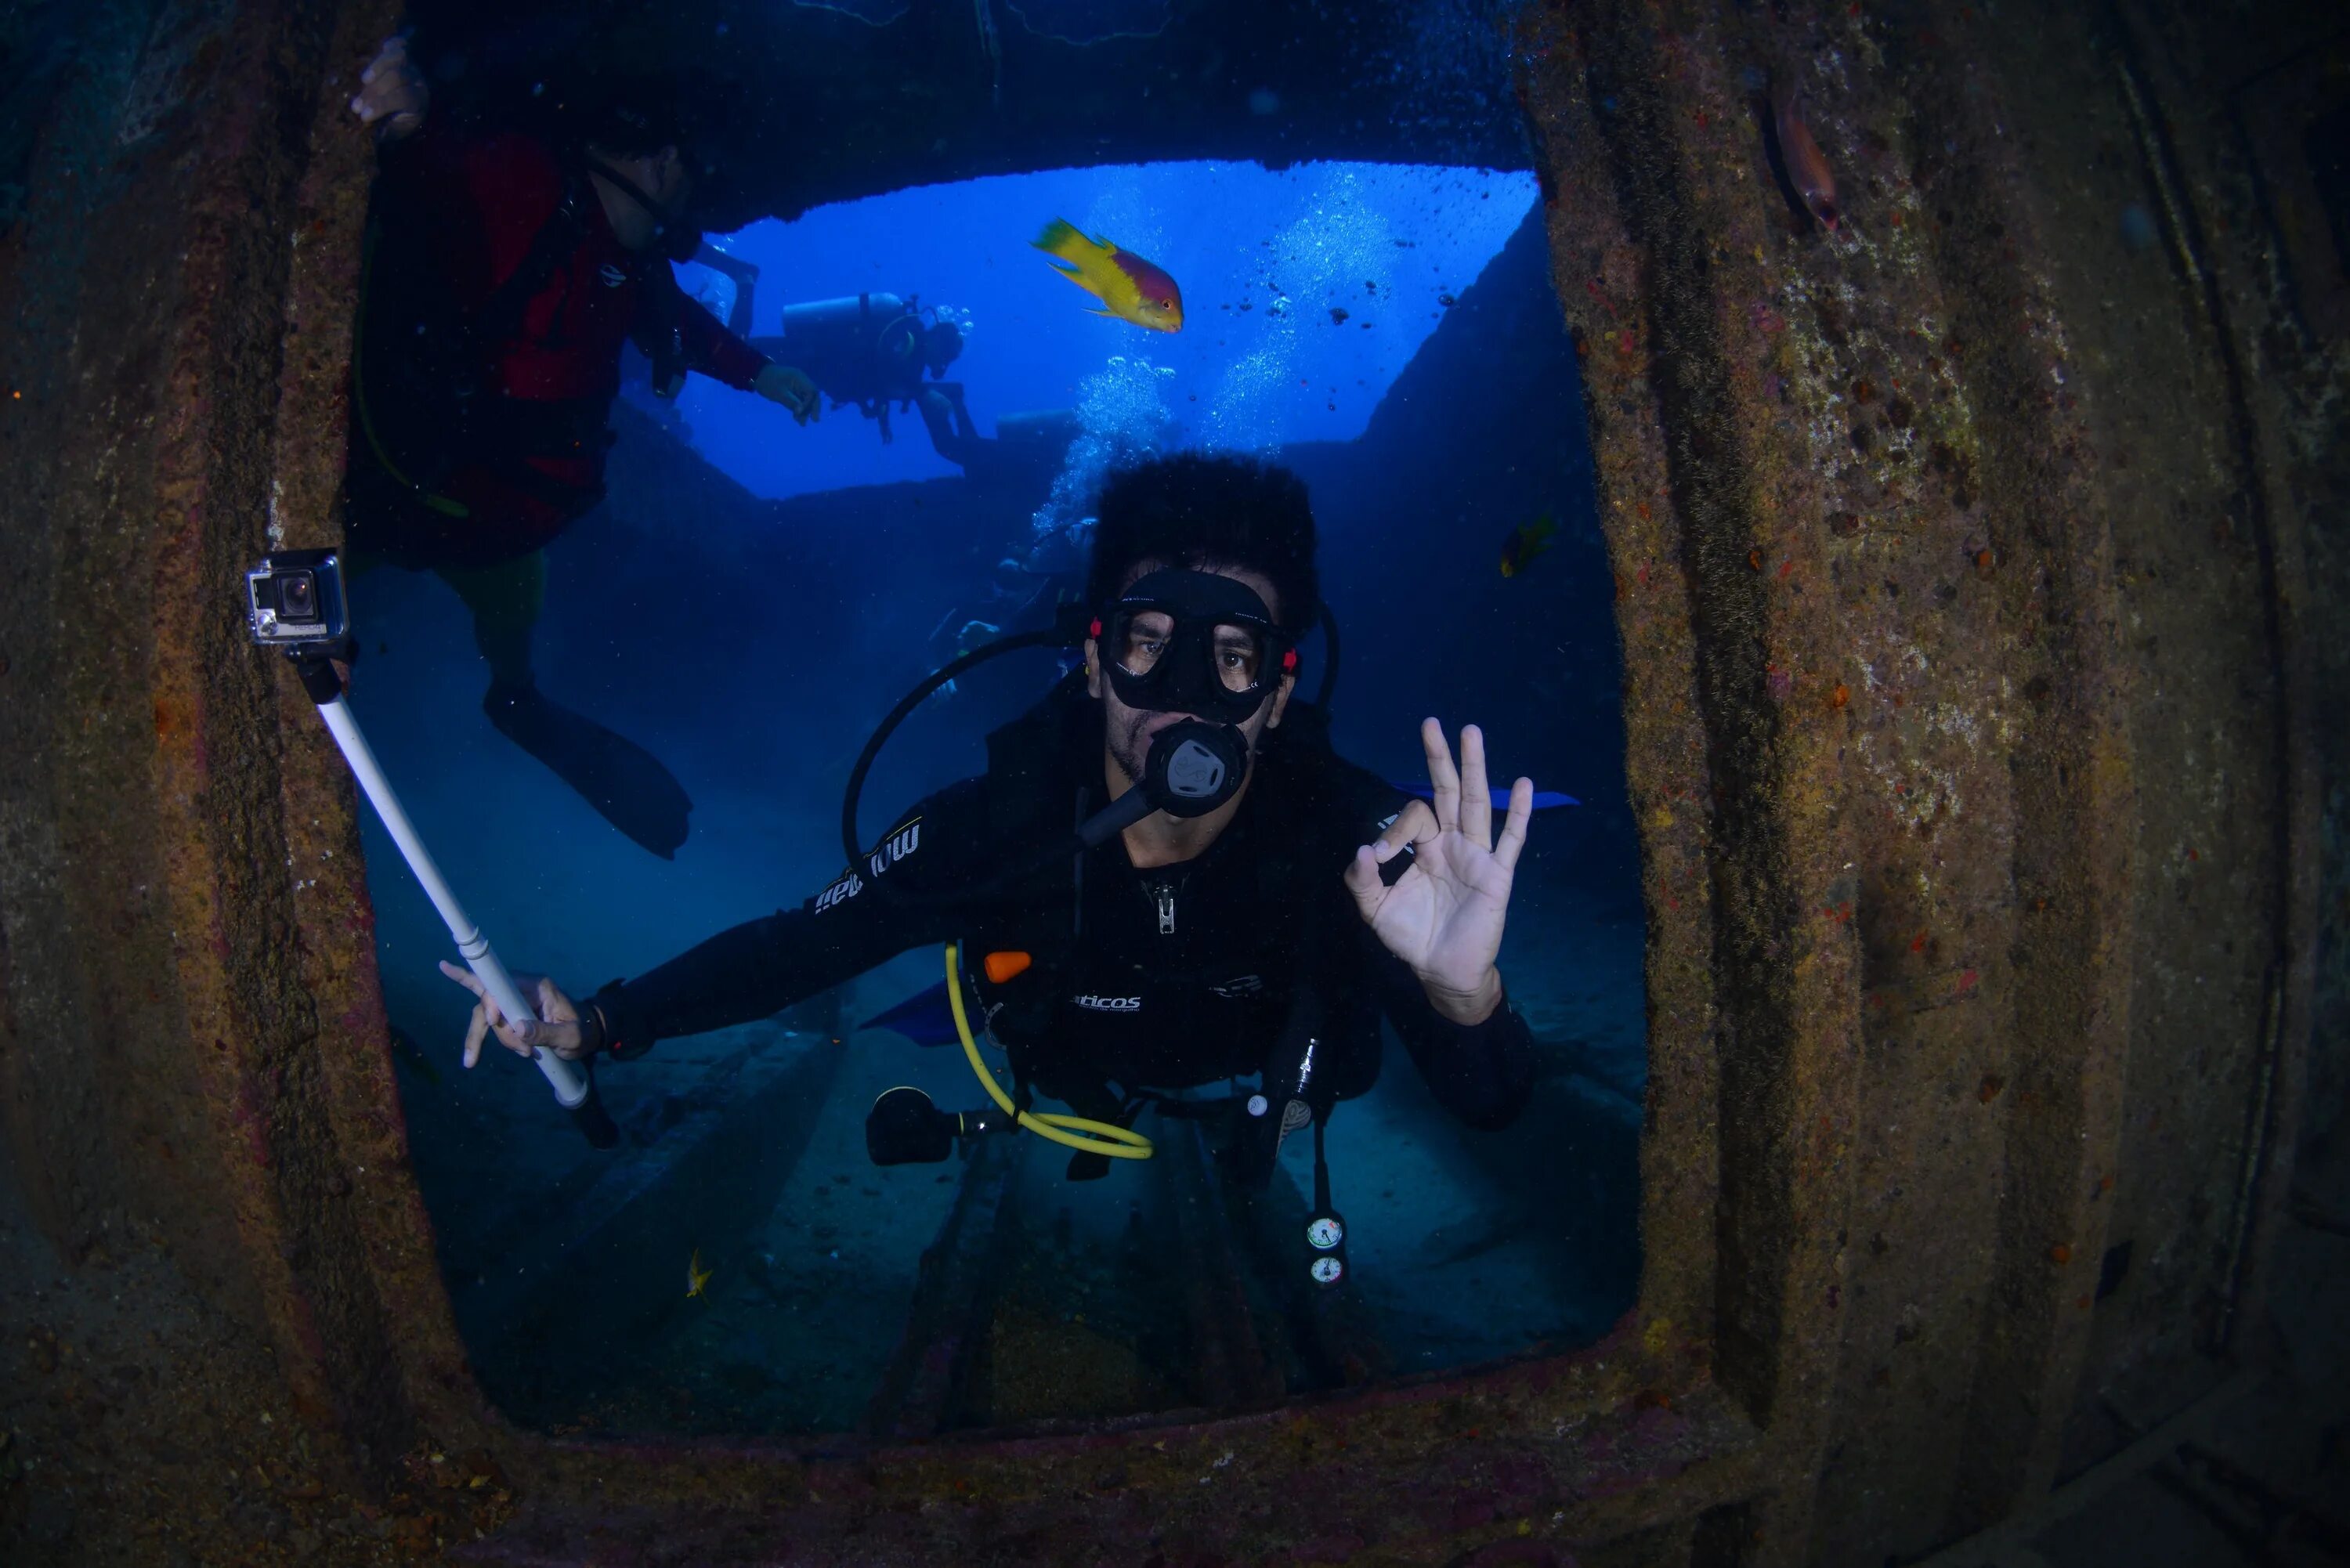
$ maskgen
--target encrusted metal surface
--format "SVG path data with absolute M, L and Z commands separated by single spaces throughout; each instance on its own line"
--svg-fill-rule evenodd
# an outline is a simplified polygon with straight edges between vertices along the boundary
M 348 781 L 290 681 L 241 645 L 234 575 L 263 546 L 334 537 L 349 312 L 371 150 L 340 107 L 389 8 L 228 1 L 43 15 L 75 68 L 44 77 L 24 218 L 0 240 L 9 488 L 0 498 L 0 1111 L 25 1219 L 0 1218 L 15 1274 L 0 1293 L 0 1542 L 43 1560 L 366 1561 L 465 1552 L 494 1562 L 1296 1561 L 1877 1563 L 1991 1523 L 2113 1445 L 2097 1412 L 2117 1399 L 2155 1418 L 2243 1351 L 2306 1084 L 2341 1081 L 2345 997 L 2341 815 L 2344 652 L 2317 633 L 2345 608 L 2343 432 L 2344 343 L 2272 237 L 2289 146 L 2243 109 L 2242 80 L 2304 21 L 2291 6 L 2042 7 L 1994 19 L 1968 5 L 1535 5 L 1514 22 L 1521 107 L 1535 133 L 1559 296 L 1577 339 L 1626 655 L 1628 765 L 1646 853 L 1651 1051 L 1641 1305 L 1608 1341 L 1579 1355 L 1221 1419 L 922 1444 L 574 1444 L 514 1429 L 473 1388 L 404 1158 Z M 1804 85 L 1804 114 L 1839 181 L 1846 223 L 1823 232 L 1779 184 L 1766 92 Z

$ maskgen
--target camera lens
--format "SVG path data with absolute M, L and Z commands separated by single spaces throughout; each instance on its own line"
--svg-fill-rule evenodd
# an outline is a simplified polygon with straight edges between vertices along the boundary
M 313 573 L 304 570 L 286 574 L 278 581 L 280 615 L 285 618 L 294 620 L 314 620 L 317 618 L 316 580 Z

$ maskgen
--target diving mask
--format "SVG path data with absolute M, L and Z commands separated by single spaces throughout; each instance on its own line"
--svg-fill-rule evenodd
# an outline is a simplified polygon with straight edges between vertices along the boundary
M 1224 724 L 1240 724 L 1253 717 L 1298 665 L 1295 641 L 1278 627 L 1259 594 L 1232 577 L 1188 569 L 1168 568 L 1148 573 L 1093 622 L 1090 629 L 1112 687 L 1126 706 L 1142 711 L 1187 713 Z

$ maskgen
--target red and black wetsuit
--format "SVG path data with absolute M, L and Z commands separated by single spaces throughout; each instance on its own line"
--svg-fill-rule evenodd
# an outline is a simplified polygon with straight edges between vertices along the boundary
M 518 130 L 476 132 L 429 120 L 424 130 L 385 153 L 359 348 L 353 472 L 353 544 L 412 567 L 484 566 L 543 546 L 601 498 L 608 407 L 619 388 L 621 345 L 633 337 L 650 352 L 660 337 L 681 365 L 746 390 L 767 360 L 679 290 L 663 256 L 629 253 L 616 236 L 583 171 L 570 170 L 543 139 Z

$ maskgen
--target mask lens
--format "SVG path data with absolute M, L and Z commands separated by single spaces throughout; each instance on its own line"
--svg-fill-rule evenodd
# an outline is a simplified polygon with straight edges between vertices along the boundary
M 1248 628 L 1224 622 L 1214 627 L 1212 646 L 1214 667 L 1223 689 L 1237 694 L 1248 692 L 1256 687 L 1264 663 L 1264 647 L 1262 636 Z
M 1163 612 L 1149 611 L 1120 617 L 1115 655 L 1119 666 L 1133 676 L 1148 675 L 1165 653 L 1174 630 L 1173 618 Z

